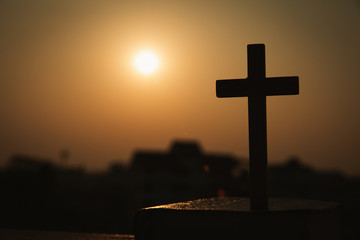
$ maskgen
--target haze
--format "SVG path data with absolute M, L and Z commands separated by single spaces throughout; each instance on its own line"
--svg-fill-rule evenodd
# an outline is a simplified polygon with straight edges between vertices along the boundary
M 359 77 L 360 49 L 360 2 L 355 0 L 255 1 L 89 1 L 1 0 L 0 5 L 0 64 L 0 163 L 4 165 L 12 154 L 19 153 L 57 160 L 61 149 L 68 149 L 71 153 L 69 164 L 84 166 L 92 171 L 104 169 L 114 160 L 127 162 L 135 149 L 167 149 L 172 139 L 194 139 L 200 141 L 205 151 L 216 152 L 228 152 L 240 157 L 248 157 L 247 98 L 219 99 L 215 97 L 215 79 L 242 78 L 247 77 L 246 44 L 262 43 L 266 45 L 267 76 L 300 76 L 300 96 L 268 97 L 268 152 L 270 164 L 283 161 L 292 156 L 297 156 L 304 162 L 320 169 L 330 169 L 360 175 L 360 126 L 360 81 Z M 133 67 L 133 57 L 142 49 L 152 49 L 161 59 L 161 67 L 151 75 L 140 75 Z

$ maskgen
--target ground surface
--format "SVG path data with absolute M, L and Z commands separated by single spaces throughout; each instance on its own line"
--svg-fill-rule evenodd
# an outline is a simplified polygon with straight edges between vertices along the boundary
M 3 240 L 61 240 L 133 240 L 135 239 L 133 235 L 113 234 L 108 234 L 86 233 L 74 233 L 60 232 L 38 231 L 16 230 L 0 229 L 0 239 Z

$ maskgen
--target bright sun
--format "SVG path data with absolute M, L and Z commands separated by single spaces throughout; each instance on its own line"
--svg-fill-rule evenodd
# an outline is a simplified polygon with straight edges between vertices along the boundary
M 142 51 L 136 56 L 134 60 L 134 64 L 137 70 L 142 73 L 145 74 L 149 74 L 154 72 L 157 68 L 159 64 L 159 62 L 158 58 L 155 54 L 150 51 Z

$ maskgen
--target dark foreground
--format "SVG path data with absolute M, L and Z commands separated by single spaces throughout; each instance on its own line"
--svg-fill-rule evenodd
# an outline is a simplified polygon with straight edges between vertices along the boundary
M 43 231 L 34 231 L 16 230 L 0 229 L 0 239 L 3 240 L 50 240 L 48 239 L 55 240 L 131 240 L 135 239 L 133 235 L 113 234 L 109 234 L 87 233 L 71 233 L 65 232 Z

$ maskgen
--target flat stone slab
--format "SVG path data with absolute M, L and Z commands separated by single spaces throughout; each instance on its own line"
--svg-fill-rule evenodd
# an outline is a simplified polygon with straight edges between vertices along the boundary
M 216 198 L 200 199 L 192 201 L 182 202 L 156 206 L 143 209 L 144 210 L 154 210 L 158 209 L 177 210 L 205 211 L 224 211 L 247 212 L 255 212 L 250 209 L 250 198 L 239 198 L 231 197 L 229 198 Z M 258 212 L 274 212 L 293 211 L 297 210 L 306 211 L 323 211 L 328 209 L 332 209 L 338 206 L 338 204 L 330 202 L 317 201 L 313 200 L 296 199 L 286 198 L 269 198 L 269 211 L 255 211 Z
M 337 212 L 339 204 L 327 202 L 308 200 L 280 198 L 269 198 L 269 210 L 265 211 L 254 211 L 250 210 L 250 200 L 247 198 L 210 198 L 151 207 L 140 210 L 137 214 L 135 222 L 135 235 L 137 240 L 168 239 L 264 239 L 264 237 L 272 239 L 339 239 L 339 228 Z

